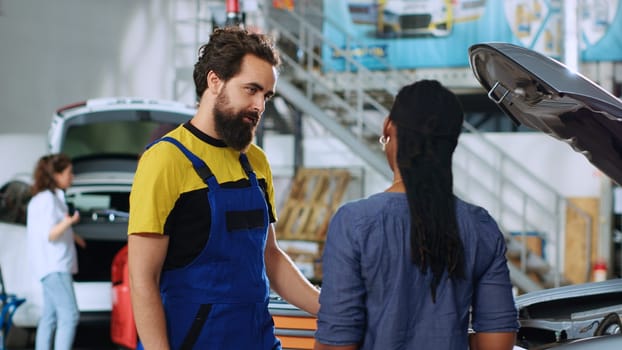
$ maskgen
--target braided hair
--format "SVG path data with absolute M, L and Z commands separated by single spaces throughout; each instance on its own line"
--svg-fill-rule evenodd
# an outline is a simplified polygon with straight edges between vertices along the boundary
M 453 192 L 452 156 L 462 129 L 463 115 L 462 107 L 455 95 L 436 80 L 422 80 L 406 86 L 399 91 L 391 110 L 389 118 L 397 127 L 397 164 L 406 189 L 411 219 L 410 240 L 412 261 L 424 273 L 430 271 L 432 278 L 430 287 L 433 301 L 436 302 L 436 290 L 446 271 L 451 279 L 464 278 L 464 247 L 459 234 L 455 208 L 455 199 Z

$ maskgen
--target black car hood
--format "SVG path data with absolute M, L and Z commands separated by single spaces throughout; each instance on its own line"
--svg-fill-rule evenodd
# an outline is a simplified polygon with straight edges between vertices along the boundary
M 478 81 L 488 92 L 489 97 L 516 123 L 541 131 L 568 144 L 576 151 L 582 154 L 594 165 L 616 182 L 622 185 L 622 101 L 581 75 L 573 72 L 560 62 L 526 48 L 506 43 L 485 43 L 473 45 L 469 49 L 470 65 Z

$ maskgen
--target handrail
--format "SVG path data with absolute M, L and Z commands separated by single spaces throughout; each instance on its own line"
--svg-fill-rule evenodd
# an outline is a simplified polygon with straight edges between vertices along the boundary
M 361 89 L 357 89 L 356 93 L 359 99 L 364 103 L 375 108 L 379 113 L 380 116 L 388 114 L 388 110 L 365 92 Z M 293 41 L 297 38 L 282 25 L 272 18 L 267 18 L 267 22 L 273 27 L 281 31 L 280 35 L 288 38 Z M 348 55 L 345 55 L 345 59 L 356 68 L 358 74 L 373 77 L 369 69 L 352 58 Z M 312 32 L 316 34 L 318 38 L 326 43 L 333 48 L 338 48 L 335 44 L 326 39 L 323 34 L 306 22 L 302 22 L 301 26 L 307 27 Z M 351 107 L 351 111 L 355 112 L 354 116 L 358 118 L 357 122 L 364 128 L 369 124 L 362 120 L 362 109 Z M 282 58 L 295 68 L 299 68 L 297 72 L 308 71 L 299 64 L 292 59 L 286 59 L 286 54 L 281 54 Z M 313 94 L 313 90 L 311 84 L 318 83 L 318 79 L 310 74 L 305 77 L 311 77 L 315 80 L 307 80 L 307 94 Z M 377 121 L 373 128 L 366 128 L 376 135 L 380 132 L 380 121 Z M 303 52 L 312 56 L 313 49 L 308 48 L 302 48 Z M 322 94 L 328 93 L 329 90 L 324 90 Z M 329 89 L 331 88 L 323 84 L 325 88 Z M 349 105 L 346 100 L 340 99 L 344 102 Z M 362 108 L 364 106 L 358 106 Z
M 491 171 L 496 171 L 497 169 L 492 166 L 476 153 L 469 149 L 467 145 L 464 144 L 460 144 L 461 150 L 465 151 L 474 159 L 478 161 L 482 165 L 486 168 Z M 530 197 L 537 208 L 538 209 L 546 212 L 550 215 L 555 215 L 555 213 L 551 211 L 546 207 L 536 200 Z M 512 182 L 506 182 L 512 189 L 517 191 L 521 196 L 527 193 L 522 190 L 519 186 Z M 476 177 L 472 177 L 476 182 L 481 183 Z
M 297 88 L 285 79 L 278 82 L 283 88 L 279 90 L 281 95 L 303 112 L 314 117 L 322 125 L 331 132 L 357 155 L 362 159 L 366 160 L 368 165 L 389 181 L 392 177 L 392 170 L 387 166 L 386 159 L 380 152 L 373 149 L 365 142 L 338 123 L 335 119 L 330 117 L 319 107 L 311 101 L 306 98 Z
M 300 74 L 304 76 L 307 81 L 316 85 L 320 85 L 324 90 L 322 94 L 324 97 L 328 96 L 334 104 L 350 113 L 348 114 L 360 115 L 359 111 L 351 106 L 350 104 L 332 91 L 330 86 L 310 73 L 299 65 L 291 58 L 286 55 L 282 55 L 281 58 L 294 69 Z M 388 110 L 376 102 L 375 106 L 376 106 L 379 112 L 387 114 Z M 371 97 L 364 93 L 365 101 L 371 100 Z M 314 92 L 307 90 L 306 92 L 308 95 Z M 377 132 L 380 132 L 380 128 L 378 128 Z
M 522 164 L 512 158 L 507 156 L 505 152 L 500 149 L 501 148 L 483 136 L 479 130 L 469 123 L 465 122 L 463 126 L 465 128 L 472 134 L 476 135 L 476 137 L 490 147 L 498 150 L 501 155 L 506 158 L 509 163 L 518 168 L 522 170 L 524 175 L 537 184 L 551 193 L 553 193 L 559 197 L 562 197 L 553 187 L 543 181 Z
M 474 184 L 477 185 L 480 190 L 485 192 L 485 193 L 490 195 L 494 195 L 495 193 L 485 186 L 482 181 L 480 181 L 475 177 L 471 177 L 470 180 L 474 180 Z M 525 222 L 523 226 L 524 230 L 522 231 L 537 230 L 537 226 L 533 223 Z M 521 214 L 516 210 L 512 208 L 509 208 L 509 213 L 513 215 L 514 217 L 523 219 L 524 215 Z M 461 165 L 457 163 L 453 165 L 461 170 L 465 168 Z
M 318 10 L 306 2 L 301 2 L 303 10 L 311 8 L 320 18 L 341 31 L 346 39 L 346 50 L 330 39 L 325 37 L 322 31 L 310 23 L 307 18 L 294 11 L 287 12 L 299 25 L 299 32 L 295 33 L 269 16 L 265 16 L 270 27 L 278 30 L 280 35 L 286 38 L 296 45 L 297 57 L 293 58 L 282 55 L 284 59 L 297 73 L 304 76 L 307 96 L 311 99 L 315 96 L 329 97 L 333 104 L 341 107 L 348 115 L 340 115 L 339 117 L 354 119 L 358 127 L 356 134 L 362 136 L 365 130 L 380 131 L 372 129 L 370 120 L 364 120 L 363 105 L 379 114 L 376 123 L 389 111 L 362 88 L 362 84 L 356 84 L 354 90 L 345 82 L 334 79 L 332 90 L 345 92 L 354 94 L 356 103 L 352 103 L 331 91 L 331 87 L 326 83 L 327 75 L 331 70 L 325 67 L 322 56 L 314 51 L 314 44 L 343 53 L 347 71 L 343 75 L 354 75 L 358 82 L 372 81 L 378 78 L 368 68 L 352 57 L 351 52 L 347 48 L 353 45 L 364 47 L 365 45 L 349 34 L 329 16 L 325 16 Z M 538 198 L 526 192 L 511 178 L 504 176 L 499 180 L 499 191 L 506 185 L 521 194 L 523 201 L 549 214 L 553 224 L 555 237 L 556 273 L 556 286 L 559 286 L 560 250 L 562 223 L 558 220 L 560 208 L 569 202 L 551 186 L 545 183 L 522 164 L 507 155 L 503 149 L 484 136 L 472 125 L 465 120 L 463 129 L 472 134 L 499 158 L 500 164 L 509 164 L 520 172 L 520 176 L 536 185 L 552 199 L 552 204 L 545 204 Z M 388 61 L 373 55 L 374 60 L 382 63 L 388 72 L 398 72 Z M 396 90 L 388 81 L 383 86 L 387 94 L 395 96 Z M 394 74 L 393 82 L 398 82 L 400 86 L 409 83 L 404 80 L 402 75 Z M 481 164 L 487 164 L 487 168 L 497 171 L 490 162 L 480 158 Z M 467 154 L 474 159 L 478 158 L 478 154 L 468 149 Z M 300 64 L 300 51 L 307 60 L 306 64 Z M 579 208 L 572 208 L 582 216 L 589 215 Z M 522 213 L 523 219 L 527 220 L 526 213 Z M 496 197 L 502 198 L 499 192 Z
M 522 164 L 507 156 L 505 152 L 497 145 L 486 138 L 471 124 L 465 121 L 463 127 L 472 134 L 476 135 L 479 141 L 483 142 L 488 149 L 492 149 L 502 157 L 501 161 L 510 163 L 515 167 L 521 170 L 521 173 L 531 181 L 535 182 L 543 189 L 554 195 L 554 197 L 563 198 L 558 192 L 549 185 L 545 183 Z M 314 27 L 300 15 L 295 12 L 289 13 L 298 21 L 299 21 L 319 38 L 321 42 L 328 44 L 331 49 L 340 49 L 337 44 L 327 39 L 318 29 Z M 349 55 L 345 55 L 345 60 L 356 68 L 356 74 L 367 76 L 372 75 L 370 70 L 355 60 Z M 319 61 L 323 59 L 314 53 L 312 49 L 304 48 L 305 53 L 309 54 Z M 312 9 L 318 16 L 321 12 L 314 6 L 304 3 L 304 9 Z M 362 45 L 344 31 L 344 35 L 350 40 L 356 41 L 357 45 Z M 395 70 L 387 61 L 379 60 L 386 63 L 387 70 Z M 366 94 L 364 96 L 366 103 L 371 103 L 372 98 Z M 381 105 L 376 101 L 373 105 L 375 109 L 380 110 Z M 334 23 L 329 16 L 325 16 L 324 19 L 328 19 L 333 25 Z M 388 113 L 385 107 L 382 113 Z M 343 28 L 336 24 L 336 28 L 343 29 Z M 374 56 L 375 60 L 380 58 Z M 395 93 L 391 90 L 387 92 Z M 538 201 L 535 197 L 533 201 Z M 295 36 L 288 33 L 287 35 Z M 286 29 L 281 26 L 281 29 Z
M 478 139 L 485 143 L 487 147 L 493 149 L 508 160 L 515 167 L 520 168 L 524 175 L 548 191 L 560 197 L 562 196 L 556 190 L 536 176 L 522 164 L 507 156 L 505 152 L 497 145 L 485 138 L 479 130 L 465 120 L 463 127 L 467 130 L 478 137 Z M 340 49 L 337 44 L 327 39 L 318 29 L 314 27 L 300 15 L 295 12 L 289 13 L 297 20 L 302 23 L 318 36 L 321 42 L 329 44 L 330 48 L 335 49 Z M 357 75 L 363 73 L 367 76 L 372 75 L 369 69 L 348 55 L 344 57 L 349 63 L 355 66 Z M 328 16 L 322 18 L 327 20 L 338 29 L 342 30 L 348 41 L 352 40 L 358 45 L 365 46 L 362 42 L 358 41 L 348 33 L 339 25 Z M 322 16 L 320 11 L 316 6 L 303 2 L 304 9 L 312 9 L 318 16 Z M 372 57 L 385 64 L 385 68 L 390 71 L 397 71 L 391 66 L 389 62 L 376 56 Z M 312 55 L 319 60 L 323 59 L 311 50 L 305 49 L 304 51 Z M 387 92 L 396 93 L 391 90 Z M 403 82 L 406 84 L 410 82 Z
M 301 7 L 303 12 L 305 13 L 305 17 L 310 14 L 306 10 L 311 10 L 314 15 L 328 23 L 339 32 L 344 35 L 347 43 L 353 43 L 357 46 L 368 48 L 370 47 L 366 43 L 351 35 L 340 23 L 329 16 L 325 16 L 319 7 L 315 6 L 313 2 L 303 2 Z M 409 81 L 405 80 L 396 68 L 392 66 L 390 62 L 381 56 L 372 56 L 373 59 L 377 61 L 383 66 L 383 70 L 391 72 L 393 77 L 401 81 L 398 87 L 410 83 Z M 307 20 L 295 12 L 291 14 L 298 20 Z M 397 94 L 397 90 L 393 92 Z
M 521 213 L 512 207 L 507 207 L 505 213 L 513 215 L 516 219 L 522 219 L 521 224 L 522 228 L 520 232 L 521 241 L 516 240 L 513 236 L 507 233 L 508 231 L 504 226 L 502 222 L 498 222 L 500 228 L 506 238 L 516 242 L 521 248 L 520 252 L 521 256 L 520 260 L 521 264 L 519 269 L 522 273 L 527 274 L 527 246 L 526 233 L 529 231 L 534 231 L 541 232 L 538 228 L 536 224 L 528 222 L 526 218 L 525 211 L 527 202 L 526 200 L 527 196 L 523 195 L 521 198 L 523 199 L 523 211 Z M 477 186 L 478 189 L 486 194 L 493 196 L 497 195 L 476 176 L 469 176 L 470 185 Z M 463 170 L 463 173 L 468 173 L 468 170 L 461 164 L 457 162 L 454 162 L 454 170 Z M 553 266 L 553 278 L 557 281 L 560 269 L 556 266 Z M 460 190 L 456 190 L 455 193 L 460 193 Z M 490 167 L 486 163 L 485 167 Z M 557 243 L 560 238 L 556 238 Z
M 477 160 L 488 169 L 492 171 L 497 171 L 498 169 L 493 166 L 489 163 L 482 157 L 478 154 L 472 150 L 465 144 L 461 144 L 462 149 L 467 151 L 471 156 L 472 158 Z M 538 200 L 532 197 L 531 198 L 532 202 L 537 206 L 537 209 L 547 212 L 550 216 L 556 214 L 553 212 Z M 527 193 L 523 190 L 522 190 L 520 186 L 515 183 L 511 181 L 507 181 L 508 185 L 513 189 L 520 193 L 522 195 Z M 506 157 L 510 160 L 512 158 Z
M 523 234 L 522 240 L 518 243 L 522 246 L 521 271 L 526 272 L 526 259 L 527 241 L 524 236 L 524 233 L 532 228 L 537 231 L 542 231 L 537 229 L 535 223 L 530 220 L 526 212 L 528 201 L 538 209 L 546 213 L 546 217 L 551 217 L 553 226 L 552 229 L 554 236 L 553 246 L 555 253 L 555 263 L 553 267 L 554 273 L 553 277 L 555 287 L 559 286 L 561 282 L 561 222 L 559 219 L 559 211 L 560 205 L 570 203 L 554 191 L 551 192 L 555 194 L 554 201 L 554 205 L 555 211 L 552 211 L 532 196 L 530 196 L 515 183 L 509 180 L 501 173 L 489 163 L 475 152 L 470 149 L 466 144 L 461 143 L 459 147 L 463 151 L 469 154 L 471 160 L 477 161 L 479 165 L 497 173 L 503 181 L 503 185 L 507 186 L 518 193 L 523 202 L 523 208 L 522 213 L 517 212 L 513 207 L 506 204 L 500 205 L 499 208 L 504 210 L 503 212 L 507 214 L 511 214 L 517 219 L 521 219 L 523 227 L 521 231 Z M 485 187 L 476 176 L 470 176 L 470 180 L 481 188 Z M 503 198 L 499 192 L 496 195 L 500 202 Z M 497 220 L 501 220 L 502 214 L 498 213 Z M 544 239 L 552 237 L 545 233 Z M 505 155 L 503 159 L 511 159 Z M 581 208 L 575 208 L 579 213 Z M 486 188 L 487 193 L 491 191 Z

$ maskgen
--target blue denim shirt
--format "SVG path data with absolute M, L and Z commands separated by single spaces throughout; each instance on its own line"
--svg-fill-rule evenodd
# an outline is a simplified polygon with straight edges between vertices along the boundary
M 484 209 L 456 199 L 456 213 L 465 251 L 465 279 L 454 281 L 443 277 L 437 291 L 437 301 L 433 304 L 430 289 L 431 275 L 422 273 L 411 261 L 410 246 L 410 218 L 406 195 L 402 193 L 380 193 L 364 199 L 348 203 L 340 208 L 330 222 L 323 258 L 323 277 L 316 340 L 325 344 L 335 345 L 360 344 L 362 349 L 468 349 L 468 327 L 478 332 L 516 332 L 519 326 L 505 254 L 505 241 L 495 222 Z

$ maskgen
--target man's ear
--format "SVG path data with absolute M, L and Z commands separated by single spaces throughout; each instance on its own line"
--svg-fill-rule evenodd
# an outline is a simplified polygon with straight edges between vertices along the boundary
M 217 75 L 214 71 L 209 71 L 206 78 L 207 80 L 207 89 L 212 92 L 212 93 L 218 95 L 222 87 L 222 81 Z

